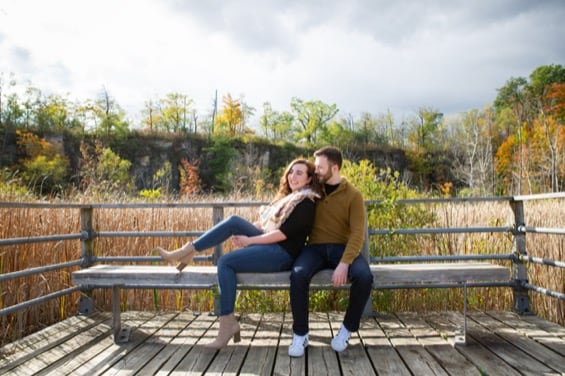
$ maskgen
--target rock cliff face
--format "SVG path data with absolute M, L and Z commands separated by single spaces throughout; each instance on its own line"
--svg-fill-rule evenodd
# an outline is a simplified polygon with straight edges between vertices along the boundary
M 179 165 L 183 159 L 198 166 L 202 187 L 205 191 L 212 191 L 219 183 L 219 174 L 222 168 L 229 173 L 240 173 L 245 170 L 258 169 L 272 171 L 270 184 L 278 185 L 280 172 L 291 159 L 301 156 L 311 157 L 315 149 L 301 147 L 291 144 L 276 145 L 263 141 L 244 142 L 237 140 L 225 141 L 222 145 L 212 141 L 205 137 L 192 135 L 167 136 L 161 137 L 133 132 L 124 139 L 107 140 L 102 143 L 111 149 L 122 158 L 131 162 L 131 171 L 137 189 L 152 189 L 153 175 L 169 161 L 171 168 L 172 176 L 169 182 L 169 189 L 177 192 L 179 188 Z M 370 148 L 351 146 L 343 152 L 345 157 L 354 162 L 364 159 L 371 161 L 377 168 L 388 168 L 405 173 L 408 165 L 407 158 L 403 150 L 397 149 Z M 70 176 L 78 177 L 81 155 L 80 142 L 93 143 L 95 139 L 92 135 L 80 137 L 70 134 L 58 135 L 39 135 L 57 147 L 69 159 L 71 168 Z M 2 138 L 2 153 L 0 161 L 0 168 L 14 168 L 23 156 L 18 154 L 15 133 L 5 133 Z M 220 154 L 225 154 L 224 159 L 220 158 Z

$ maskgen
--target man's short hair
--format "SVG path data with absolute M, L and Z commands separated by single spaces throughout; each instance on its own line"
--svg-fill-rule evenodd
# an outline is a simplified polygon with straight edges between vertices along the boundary
M 340 170 L 342 165 L 343 160 L 341 152 L 338 148 L 332 146 L 328 146 L 320 149 L 314 152 L 314 157 L 323 156 L 327 158 L 330 163 L 337 165 Z

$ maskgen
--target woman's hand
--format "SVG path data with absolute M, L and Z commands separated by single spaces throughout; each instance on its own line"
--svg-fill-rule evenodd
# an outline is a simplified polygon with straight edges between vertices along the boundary
M 235 246 L 235 247 L 240 248 L 246 247 L 246 246 L 250 245 L 250 240 L 248 236 L 242 235 L 236 235 L 232 236 L 232 241 Z

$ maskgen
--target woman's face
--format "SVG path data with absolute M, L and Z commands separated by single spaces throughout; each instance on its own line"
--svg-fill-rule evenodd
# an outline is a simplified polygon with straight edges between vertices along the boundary
M 311 182 L 311 177 L 308 176 L 308 168 L 306 164 L 302 163 L 295 163 L 290 169 L 287 174 L 287 181 L 291 190 L 294 192 L 303 188 Z

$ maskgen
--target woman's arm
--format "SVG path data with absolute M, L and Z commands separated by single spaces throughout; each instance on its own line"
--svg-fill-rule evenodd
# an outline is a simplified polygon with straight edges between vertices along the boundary
M 281 231 L 277 229 L 260 235 L 250 237 L 243 235 L 236 235 L 232 236 L 232 241 L 236 247 L 240 248 L 256 244 L 268 244 L 277 243 L 281 241 L 286 240 L 286 235 Z

